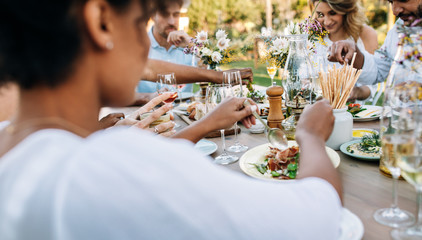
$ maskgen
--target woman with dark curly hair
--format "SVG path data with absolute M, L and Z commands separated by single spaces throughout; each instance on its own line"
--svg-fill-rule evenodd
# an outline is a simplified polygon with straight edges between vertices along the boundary
M 334 42 L 341 40 L 351 40 L 355 42 L 359 48 L 373 54 L 378 47 L 377 32 L 372 28 L 365 24 L 367 20 L 364 12 L 364 8 L 360 5 L 359 0 L 312 0 L 311 8 L 316 7 L 315 12 L 316 18 L 329 33 L 324 39 L 326 46 L 319 45 L 317 49 L 319 54 L 326 54 L 329 47 Z M 354 99 L 363 100 L 368 98 L 376 88 L 372 86 L 359 86 L 354 88 L 349 99 L 354 101 Z
M 266 239 L 282 236 L 286 239 L 338 239 L 341 214 L 341 182 L 325 150 L 325 141 L 331 133 L 334 117 L 327 101 L 320 101 L 303 113 L 295 135 L 301 147 L 299 180 L 288 184 L 273 184 L 256 180 L 222 169 L 194 148 L 192 142 L 196 142 L 212 130 L 227 128 L 240 119 L 247 128 L 255 121 L 251 116 L 252 107 L 243 107 L 245 98 L 229 98 L 199 121 L 175 135 L 190 141 L 160 137 L 142 129 L 117 127 L 109 130 L 99 130 L 98 113 L 102 106 L 124 106 L 132 102 L 135 87 L 147 63 L 149 44 L 146 25 L 155 4 L 161 10 L 163 0 L 0 0 L 0 83 L 7 81 L 17 83 L 20 88 L 20 102 L 16 117 L 0 129 L 0 240 L 32 239 L 245 239 Z

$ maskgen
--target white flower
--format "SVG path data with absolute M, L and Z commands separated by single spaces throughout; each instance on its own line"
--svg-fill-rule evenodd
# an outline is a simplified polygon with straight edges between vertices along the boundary
M 261 36 L 264 37 L 270 37 L 272 34 L 272 28 L 270 27 L 267 29 L 266 27 L 262 27 L 261 30 Z
M 217 41 L 218 40 L 227 38 L 227 34 L 226 34 L 225 30 L 219 29 L 216 34 Z
M 204 47 L 201 51 L 202 56 L 211 56 L 212 52 L 210 49 L 205 47 L 205 49 Z
M 288 49 L 288 43 L 287 39 L 278 37 L 273 41 L 273 45 L 272 49 L 274 52 L 274 54 L 278 55 L 282 53 L 286 53 Z
M 299 34 L 301 33 L 298 24 L 291 22 L 290 22 L 286 28 L 284 30 L 284 34 L 286 35 L 295 34 Z
M 230 39 L 222 38 L 218 40 L 217 45 L 217 46 L 221 51 L 227 49 L 229 46 Z
M 196 38 L 198 43 L 204 43 L 208 41 L 208 36 L 207 32 L 203 31 L 199 32 L 197 32 L 197 34 Z
M 222 55 L 218 52 L 216 51 L 212 53 L 211 57 L 212 61 L 217 62 L 215 63 L 219 63 L 222 59 Z

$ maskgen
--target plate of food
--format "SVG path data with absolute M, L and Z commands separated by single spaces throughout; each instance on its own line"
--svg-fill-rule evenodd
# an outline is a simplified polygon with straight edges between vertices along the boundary
M 381 115 L 382 107 L 378 106 L 366 105 L 354 104 L 350 104 L 348 105 L 348 109 L 347 111 L 351 113 L 354 121 L 370 121 L 379 119 L 380 115 Z
M 370 135 L 364 135 L 361 139 L 348 142 L 345 143 L 340 146 L 340 150 L 345 154 L 362 160 L 373 161 L 378 161 L 382 152 L 381 141 L 378 134 L 374 134 Z
M 288 180 L 295 179 L 298 170 L 299 148 L 295 141 L 289 141 L 289 148 L 283 151 L 272 147 L 270 143 L 263 144 L 248 150 L 240 159 L 239 164 L 242 171 L 246 174 L 252 177 L 264 180 L 273 181 Z M 336 168 L 340 165 L 340 157 L 333 149 L 326 147 L 327 153 Z
M 218 148 L 217 144 L 211 141 L 204 139 L 202 139 L 196 143 L 194 147 L 196 149 L 197 149 L 203 153 L 203 155 L 209 155 L 215 152 Z

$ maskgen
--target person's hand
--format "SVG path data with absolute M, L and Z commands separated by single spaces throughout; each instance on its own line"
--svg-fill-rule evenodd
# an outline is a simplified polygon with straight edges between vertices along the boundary
M 342 65 L 346 63 L 347 64 L 351 62 L 353 55 L 357 50 L 357 48 L 355 42 L 348 40 L 341 40 L 335 42 L 329 47 L 328 51 L 328 55 L 327 57 L 329 61 L 334 62 L 338 62 Z
M 298 140 L 303 139 L 310 136 L 320 138 L 324 141 L 328 139 L 332 131 L 334 123 L 334 119 L 333 112 L 332 108 L 328 101 L 324 99 L 316 102 L 315 104 L 306 106 L 303 112 L 300 117 L 299 121 L 296 128 L 296 137 Z
M 167 40 L 167 42 L 178 47 L 184 47 L 188 46 L 189 42 L 190 42 L 191 38 L 188 34 L 181 30 L 177 31 L 173 31 L 169 33 Z
M 151 93 L 144 93 L 136 92 L 135 95 L 135 100 L 133 104 L 133 105 L 137 106 L 141 105 L 145 105 L 146 104 L 154 98 L 158 96 L 158 94 L 157 92 Z
M 241 69 L 234 69 L 240 71 L 241 77 L 243 81 L 242 84 L 247 85 L 248 83 L 252 83 L 253 81 L 253 73 L 251 68 L 245 68 Z
M 257 109 L 256 105 L 253 101 L 249 99 L 252 105 L 252 106 L 243 107 L 243 103 L 247 98 L 237 98 L 231 97 L 226 99 L 222 102 L 212 111 L 206 114 L 204 118 L 200 121 L 211 125 L 213 129 L 225 129 L 231 127 L 234 123 L 238 121 L 242 121 L 242 124 L 247 128 L 249 128 L 256 123 L 255 119 L 252 115 L 252 108 Z
M 368 86 L 354 86 L 351 92 L 347 101 L 348 102 L 353 102 L 356 100 L 364 100 L 368 98 L 371 94 L 371 91 Z
M 174 128 L 175 124 L 173 121 L 164 122 L 158 125 L 153 128 L 149 128 L 149 125 L 167 112 L 172 108 L 172 104 L 166 104 L 155 110 L 147 117 L 144 119 L 140 120 L 140 116 L 144 113 L 150 112 L 155 107 L 162 102 L 172 96 L 172 93 L 164 93 L 154 98 L 149 102 L 142 107 L 135 111 L 126 118 L 116 123 L 116 125 L 130 125 L 130 126 L 148 130 L 164 136 L 172 136 L 175 132 Z M 173 117 L 174 116 L 170 116 L 172 121 Z
M 100 127 L 103 129 L 108 128 L 113 126 L 123 118 L 126 116 L 122 113 L 111 113 L 107 115 L 99 120 Z

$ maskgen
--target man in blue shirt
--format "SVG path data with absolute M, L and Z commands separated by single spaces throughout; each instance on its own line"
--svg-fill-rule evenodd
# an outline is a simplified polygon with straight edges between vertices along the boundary
M 176 0 L 174 1 L 168 1 L 165 9 L 161 11 L 157 11 L 152 18 L 154 25 L 148 34 L 151 44 L 149 55 L 149 59 L 161 60 L 174 63 L 186 65 L 192 65 L 192 55 L 187 55 L 183 53 L 183 49 L 189 42 L 191 38 L 183 31 L 178 31 L 180 14 L 181 9 L 183 4 L 183 0 Z M 156 92 L 156 82 L 140 81 L 137 91 L 143 93 L 152 93 Z M 181 92 L 192 92 L 193 86 L 192 84 L 186 84 L 186 86 L 182 88 Z

